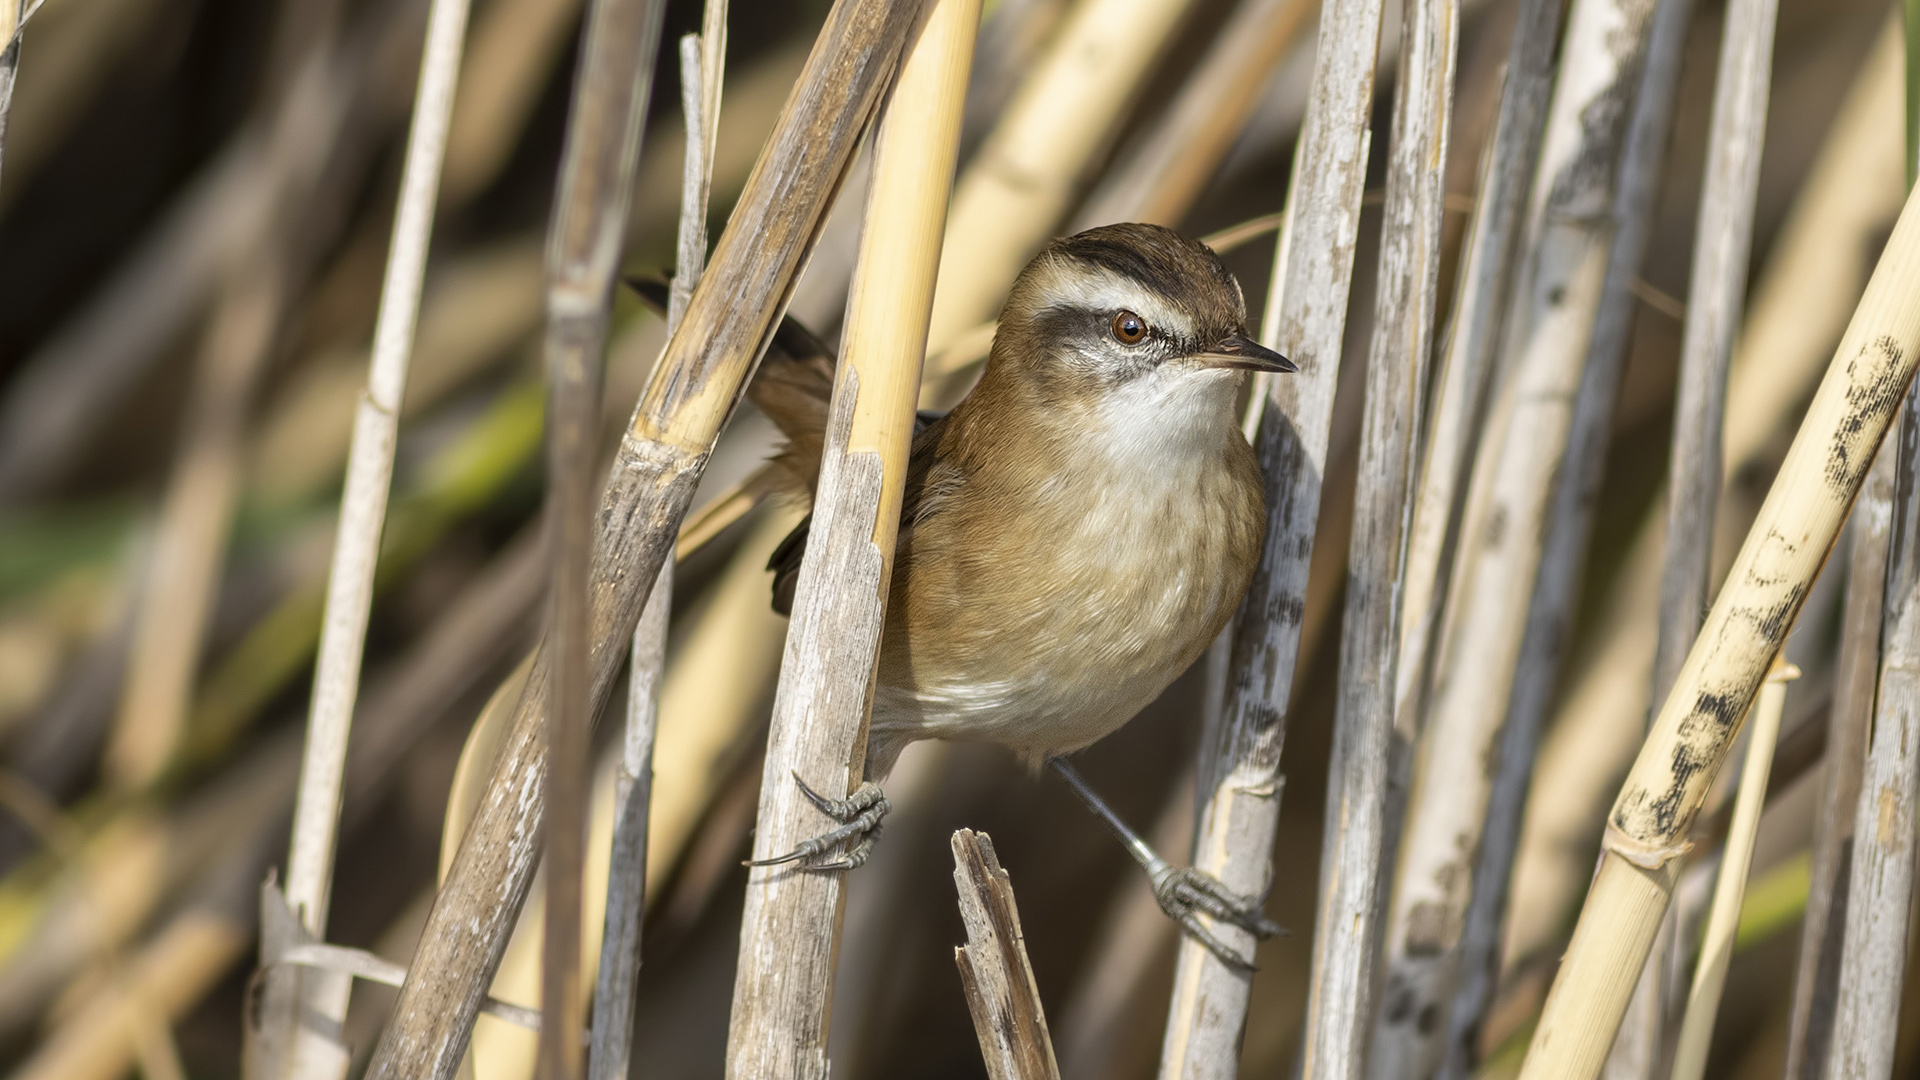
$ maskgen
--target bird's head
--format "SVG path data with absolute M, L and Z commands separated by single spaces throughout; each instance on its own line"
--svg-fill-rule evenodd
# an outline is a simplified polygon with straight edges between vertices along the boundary
M 1130 413 L 1166 414 L 1170 420 L 1198 405 L 1228 402 L 1244 371 L 1291 372 L 1297 369 L 1287 358 L 1254 342 L 1247 332 L 1245 299 L 1237 282 L 1212 249 L 1160 226 L 1132 223 L 1101 227 L 1051 242 L 1025 269 L 1014 284 L 1000 322 L 991 362 L 1052 402 L 1125 403 Z

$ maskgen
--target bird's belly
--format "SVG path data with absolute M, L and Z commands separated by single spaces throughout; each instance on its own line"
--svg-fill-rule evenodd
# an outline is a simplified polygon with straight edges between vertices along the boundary
M 1191 664 L 1222 625 L 1245 586 L 1248 556 L 1233 557 L 1213 532 L 1217 524 L 1188 505 L 1188 527 L 1168 530 L 1163 522 L 1101 520 L 1091 515 L 1054 534 L 1044 556 L 973 563 L 965 576 L 955 575 L 960 595 L 942 611 L 915 611 L 891 622 L 875 695 L 873 731 L 884 739 L 944 738 L 989 741 L 1006 745 L 1030 760 L 1079 749 L 1113 732 L 1154 699 Z

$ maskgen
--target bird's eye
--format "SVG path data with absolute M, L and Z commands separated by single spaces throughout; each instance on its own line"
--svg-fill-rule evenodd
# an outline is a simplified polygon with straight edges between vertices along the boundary
M 1148 337 L 1149 327 L 1143 318 L 1129 310 L 1121 310 L 1113 318 L 1110 329 L 1114 338 L 1123 344 L 1136 345 Z

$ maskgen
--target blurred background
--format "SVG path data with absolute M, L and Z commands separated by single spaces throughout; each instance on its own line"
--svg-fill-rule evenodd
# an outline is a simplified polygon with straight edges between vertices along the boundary
M 259 882 L 282 861 L 343 463 L 375 317 L 425 19 L 425 0 L 47 0 L 25 29 L 0 178 L 0 1062 L 47 1080 L 238 1076 L 243 992 L 253 964 Z M 476 0 L 456 105 L 360 698 L 329 940 L 406 961 L 432 895 L 460 750 L 481 707 L 537 636 L 544 586 L 535 525 L 542 497 L 541 258 L 575 57 L 580 0 Z M 946 835 L 962 825 L 990 833 L 1012 880 L 1064 1077 L 1148 1077 L 1157 1063 L 1176 940 L 1135 868 L 1063 785 L 990 748 L 916 744 L 899 765 L 885 843 L 851 882 L 832 1036 L 837 1077 L 972 1077 L 984 1072 L 949 950 L 961 941 Z M 1600 816 L 1638 741 L 1648 678 L 1620 656 L 1652 649 L 1654 622 L 1635 613 L 1631 554 L 1662 484 L 1722 15 L 1717 0 L 1700 0 L 1690 28 L 1575 634 L 1529 808 L 1501 990 L 1483 1038 L 1490 1076 L 1515 1064 L 1592 868 Z M 680 563 L 662 725 L 635 1059 L 645 1076 L 705 1078 L 721 1071 L 760 754 L 784 622 L 769 610 L 765 554 L 793 522 L 792 508 L 762 507 Z M 1375 106 L 1374 152 L 1294 711 L 1270 913 L 1291 934 L 1262 946 L 1242 1064 L 1248 1078 L 1291 1076 L 1306 993 L 1362 388 L 1399 14 L 1390 1 Z M 1839 605 L 1811 600 L 1789 652 L 1808 674 L 1794 686 L 1709 1076 L 1780 1075 Z M 1886 0 L 1782 0 L 1752 255 L 1758 276 L 1890 23 Z M 826 12 L 827 0 L 733 0 L 711 224 L 716 237 Z M 1193 672 L 1124 730 L 1080 755 L 1081 770 L 1126 819 L 1176 852 L 1190 835 L 1201 678 Z M 1312 4 L 1303 29 L 1266 76 L 1250 117 L 1181 224 L 1197 237 L 1280 209 L 1311 69 Z M 631 272 L 670 273 L 683 140 L 674 50 L 662 48 L 626 257 Z M 1470 208 L 1517 3 L 1467 0 L 1447 189 Z M 976 147 L 1067 7 L 1066 0 L 989 2 L 962 155 Z M 1129 160 L 1233 11 L 1231 0 L 1198 0 L 1132 105 L 1088 191 Z M 1811 385 L 1792 384 L 1779 419 L 1766 415 L 1723 503 L 1717 568 L 1723 569 L 1786 447 Z M 858 199 L 845 192 L 791 313 L 831 340 L 858 225 Z M 604 391 L 611 435 L 631 407 L 665 336 L 655 314 L 622 296 Z M 752 470 L 773 445 L 769 425 L 745 411 L 728 430 L 705 483 L 715 493 Z M 1270 231 L 1226 254 L 1256 308 L 1273 264 Z M 363 1065 L 393 993 L 361 983 L 348 1022 Z M 482 1020 L 482 1077 L 514 1077 L 520 1036 Z M 1870 267 L 1897 208 L 1898 186 L 1874 233 L 1834 238 L 1848 275 Z M 123 1049 L 62 1053 L 105 1015 L 133 1033 Z M 1909 994 L 1897 1075 L 1920 1076 L 1920 1000 Z M 699 28 L 700 4 L 673 0 L 664 41 Z M 1449 213 L 1443 298 L 1468 215 Z M 1898 92 L 1869 121 L 1899 146 Z

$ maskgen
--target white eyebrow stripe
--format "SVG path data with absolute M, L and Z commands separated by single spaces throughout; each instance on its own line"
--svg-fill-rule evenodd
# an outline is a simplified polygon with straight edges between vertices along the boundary
M 1110 271 L 1069 260 L 1050 260 L 1049 273 L 1039 293 L 1050 302 L 1098 311 L 1128 309 L 1142 316 L 1152 326 L 1179 339 L 1190 341 L 1197 336 L 1196 328 L 1188 317 L 1154 292 Z

